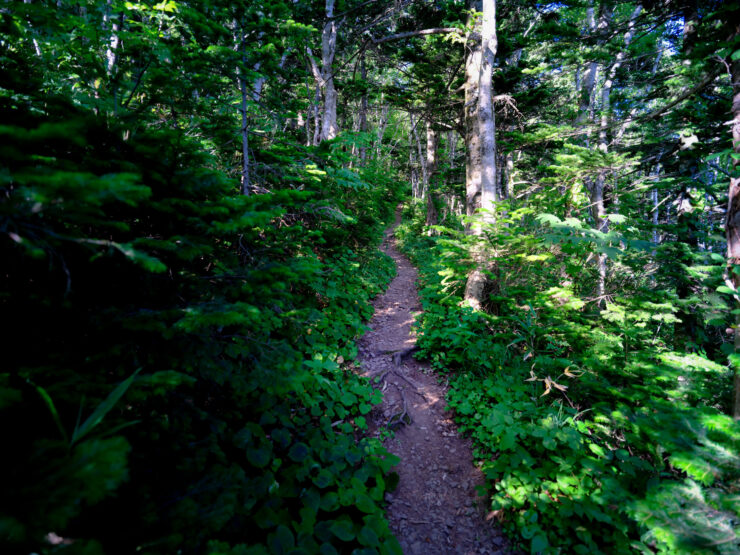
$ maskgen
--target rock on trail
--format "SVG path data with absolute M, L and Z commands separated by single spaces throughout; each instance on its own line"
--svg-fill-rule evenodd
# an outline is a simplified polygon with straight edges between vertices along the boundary
M 371 412 L 369 422 L 371 433 L 377 433 L 391 421 L 395 435 L 385 441 L 386 449 L 402 458 L 395 470 L 400 476 L 399 488 L 387 496 L 389 503 L 388 516 L 391 526 L 406 554 L 499 554 L 510 553 L 502 534 L 493 521 L 485 519 L 485 499 L 478 497 L 475 487 L 484 484 L 484 476 L 473 464 L 469 441 L 460 438 L 449 413 L 445 411 L 445 391 L 427 364 L 414 360 L 411 355 L 416 339 L 411 327 L 414 321 L 414 311 L 420 310 L 416 287 L 417 271 L 396 248 L 392 235 L 387 235 L 381 249 L 396 261 L 397 274 L 386 292 L 374 300 L 375 314 L 369 324 L 371 329 L 359 342 L 359 357 L 363 375 L 375 379 L 382 376 L 382 381 L 374 386 L 384 389 L 384 402 Z M 398 212 L 396 226 L 401 220 Z

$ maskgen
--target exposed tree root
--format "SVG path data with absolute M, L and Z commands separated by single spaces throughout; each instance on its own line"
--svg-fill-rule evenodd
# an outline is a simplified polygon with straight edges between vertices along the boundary
M 400 373 L 393 367 L 378 374 L 368 376 L 375 384 L 379 384 L 385 381 L 387 376 L 391 374 L 405 381 L 413 388 L 414 392 L 427 402 L 428 399 L 421 389 L 419 385 L 415 383 Z M 381 390 L 385 391 L 385 385 Z M 385 384 L 390 383 L 386 381 Z M 394 386 L 398 387 L 395 383 Z
M 399 413 L 394 414 L 388 419 L 387 426 L 390 430 L 403 424 L 409 425 L 413 422 L 408 412 L 408 404 L 403 388 L 394 383 L 390 382 L 397 388 L 401 397 L 403 405 L 403 410 Z

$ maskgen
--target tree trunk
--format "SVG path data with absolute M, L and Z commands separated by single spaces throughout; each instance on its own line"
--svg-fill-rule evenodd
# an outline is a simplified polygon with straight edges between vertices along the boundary
M 109 77 L 113 75 L 117 61 L 117 52 L 120 42 L 119 35 L 121 23 L 124 16 L 123 11 L 117 16 L 111 14 L 112 0 L 107 0 L 104 15 L 104 24 L 111 23 L 111 30 L 107 48 L 106 49 L 106 72 Z
M 417 128 L 419 121 L 414 122 L 413 114 L 409 113 L 412 134 L 417 148 L 419 164 L 420 164 L 422 177 L 421 184 L 420 196 L 423 200 L 427 191 L 428 179 L 427 159 L 424 155 L 421 142 L 418 133 Z
M 368 111 L 368 99 L 367 90 L 365 89 L 362 95 L 360 103 L 359 122 L 359 132 L 363 134 L 367 133 L 368 129 L 367 113 Z M 359 149 L 359 153 L 360 165 L 364 166 L 367 158 L 367 152 L 366 139 L 363 135 L 361 138 L 361 145 Z M 367 78 L 365 59 L 364 54 L 360 61 L 360 74 L 364 84 L 366 84 Z
M 652 197 L 653 210 L 652 211 L 652 224 L 653 230 L 652 237 L 652 241 L 655 245 L 659 244 L 659 234 L 658 230 L 659 216 L 659 211 L 658 192 L 657 188 L 653 188 L 651 193 Z M 656 169 L 656 175 L 658 175 L 659 169 Z
M 335 138 L 338 132 L 337 119 L 337 92 L 334 85 L 333 64 L 336 51 L 337 25 L 333 17 L 335 0 L 326 0 L 326 21 L 322 33 L 322 45 L 321 68 L 318 67 L 310 47 L 306 48 L 309 63 L 317 86 L 316 119 L 316 127 L 314 144 L 327 140 Z M 319 110 L 318 104 L 323 92 L 323 100 L 321 114 L 317 114 Z
M 512 197 L 513 193 L 513 189 L 512 182 L 513 184 L 514 162 L 513 153 L 510 152 L 505 155 L 505 163 L 503 183 L 503 191 L 504 197 L 508 199 Z
M 317 84 L 315 93 L 314 102 L 314 122 L 313 145 L 318 145 L 320 140 L 321 124 L 320 108 L 321 100 L 321 89 L 319 84 Z
M 415 127 L 414 123 L 413 114 L 409 112 L 409 118 L 410 122 L 408 139 L 409 147 L 409 171 L 412 189 L 412 198 L 415 199 L 419 198 L 420 194 L 420 185 L 418 176 L 415 152 L 416 142 L 414 136 Z
M 495 218 L 494 210 L 497 200 L 495 121 L 492 80 L 495 55 L 497 48 L 495 0 L 483 0 L 483 13 L 481 29 L 482 39 L 482 54 L 479 90 L 479 126 L 481 154 L 481 205 L 483 222 L 492 223 Z
M 384 104 L 384 100 L 381 95 L 381 108 L 377 132 L 377 140 L 375 150 L 375 158 L 379 159 L 382 148 L 382 144 L 388 122 L 389 110 L 388 106 Z
M 595 228 L 604 233 L 608 233 L 608 222 L 606 218 L 604 196 L 605 174 L 601 171 L 596 179 L 591 183 L 590 192 L 591 210 Z M 605 286 L 607 270 L 607 256 L 603 253 L 598 253 L 597 266 L 599 276 L 597 290 L 598 301 L 601 305 L 605 298 Z
M 241 190 L 244 195 L 249 195 L 251 192 L 251 187 L 249 169 L 249 153 L 247 103 L 248 93 L 243 67 L 246 62 L 245 52 L 247 48 L 243 38 L 244 34 L 242 29 L 239 46 L 242 53 L 241 61 L 243 66 L 239 68 L 238 75 L 238 79 L 241 97 L 240 109 L 241 115 L 242 160 L 241 183 Z
M 624 48 L 617 55 L 606 76 L 601 93 L 602 98 L 598 145 L 599 151 L 605 154 L 608 152 L 608 145 L 607 132 L 609 125 L 611 92 L 617 72 L 626 56 L 628 47 L 634 35 L 634 29 L 635 21 L 643 9 L 639 3 L 631 15 L 626 34 Z M 607 170 L 604 168 L 599 171 L 595 180 L 590 185 L 592 215 L 596 229 L 604 233 L 608 233 L 608 222 L 605 218 L 605 198 L 606 174 Z M 599 253 L 597 262 L 599 278 L 597 292 L 600 304 L 604 302 L 606 293 L 605 287 L 607 272 L 607 254 Z
M 497 200 L 496 189 L 496 152 L 492 81 L 494 61 L 497 47 L 496 24 L 496 9 L 495 0 L 483 0 L 480 27 L 481 40 L 479 46 L 472 48 L 466 66 L 466 98 L 465 107 L 467 155 L 466 182 L 467 211 L 469 216 L 476 216 L 480 218 L 478 223 L 467 231 L 479 235 L 483 233 L 484 224 L 493 222 L 495 217 L 494 211 Z M 474 310 L 481 310 L 484 299 L 487 280 L 487 254 L 484 243 L 480 240 L 472 253 L 476 266 L 468 277 L 465 290 L 465 300 Z
M 447 140 L 448 160 L 450 169 L 454 169 L 455 167 L 456 146 L 457 140 L 455 136 L 455 131 L 451 130 L 447 132 Z
M 734 290 L 740 289 L 740 178 L 737 173 L 740 169 L 740 162 L 739 158 L 732 158 L 733 171 L 729 187 L 726 225 L 727 255 L 727 279 Z M 740 155 L 740 58 L 731 62 L 731 76 L 733 89 L 732 110 L 733 115 L 732 126 L 733 147 L 735 154 Z M 740 355 L 740 315 L 738 315 L 735 322 L 734 337 L 734 347 L 735 353 L 732 415 L 736 420 L 740 420 L 740 364 L 737 359 Z M 740 24 L 736 24 L 735 37 L 740 33 Z M 740 300 L 736 292 L 736 308 L 740 308 Z
M 326 0 L 326 13 L 327 21 L 324 26 L 322 34 L 322 64 L 321 73 L 324 87 L 324 110 L 322 119 L 321 140 L 329 140 L 335 138 L 338 132 L 337 119 L 337 92 L 334 85 L 333 64 L 336 50 L 337 26 L 333 18 L 335 0 Z
M 438 163 L 437 157 L 438 149 L 438 133 L 433 127 L 431 122 L 427 120 L 426 127 L 426 181 L 424 185 L 426 190 L 426 226 L 437 225 L 438 217 L 434 201 L 434 196 L 432 192 L 431 181 L 433 176 L 437 169 Z
M 473 34 L 469 39 L 472 43 L 466 59 L 465 70 L 466 74 L 464 108 L 464 114 L 466 157 L 466 201 L 465 206 L 466 214 L 470 220 L 481 206 L 481 156 L 478 112 L 479 114 L 479 86 L 481 74 L 481 65 L 482 53 L 480 44 L 474 36 L 479 31 L 480 23 L 477 24 Z M 473 228 L 469 219 L 464 226 L 466 233 L 473 233 Z M 476 9 L 476 2 L 473 2 L 471 8 Z
M 579 67 L 576 72 L 576 90 L 579 94 L 579 108 L 577 122 L 578 125 L 582 125 L 592 118 L 592 108 L 593 104 L 596 79 L 598 71 L 598 62 L 592 61 L 587 64 L 586 70 L 581 78 Z M 587 17 L 588 31 L 592 33 L 596 30 L 593 3 L 587 9 Z
M 598 61 L 591 61 L 588 64 L 582 80 L 579 101 L 579 114 L 577 120 L 577 125 L 582 125 L 589 121 L 593 121 L 594 117 L 594 95 L 599 66 Z M 601 32 L 605 30 L 609 23 L 611 16 L 611 5 L 607 2 L 602 3 L 598 24 L 595 19 L 593 4 L 587 8 L 587 17 L 588 29 L 590 33 Z M 604 40 L 602 39 L 597 42 L 600 45 L 604 44 Z M 589 141 L 587 132 L 586 137 L 586 145 Z
M 33 35 L 32 42 L 34 46 L 34 50 L 37 57 L 41 58 L 42 54 L 39 43 L 36 37 L 36 31 L 33 27 L 30 20 L 27 20 L 28 27 L 32 34 Z M 31 4 L 33 0 L 23 0 L 23 4 Z M 109 7 L 106 7 L 106 14 L 110 13 L 109 12 Z M 104 20 L 105 22 L 105 15 Z

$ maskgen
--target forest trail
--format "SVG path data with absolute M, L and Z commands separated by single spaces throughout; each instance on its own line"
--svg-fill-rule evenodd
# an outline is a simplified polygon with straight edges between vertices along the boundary
M 369 324 L 370 330 L 359 342 L 359 356 L 363 374 L 374 381 L 381 376 L 381 382 L 374 385 L 383 389 L 385 401 L 370 414 L 369 425 L 372 434 L 403 418 L 404 423 L 392 426 L 396 434 L 385 441 L 386 448 L 402 459 L 395 469 L 400 478 L 399 487 L 386 497 L 390 502 L 388 516 L 391 528 L 399 540 L 405 554 L 500 554 L 510 552 L 500 530 L 485 518 L 484 499 L 477 496 L 476 487 L 484 483 L 484 476 L 473 464 L 469 442 L 460 438 L 450 414 L 445 411 L 445 387 L 439 384 L 429 365 L 415 360 L 410 354 L 417 340 L 412 329 L 415 311 L 421 310 L 416 287 L 417 271 L 396 248 L 393 232 L 400 221 L 400 209 L 395 225 L 387 231 L 381 250 L 393 258 L 397 267 L 397 274 L 384 294 L 374 300 L 375 313 Z

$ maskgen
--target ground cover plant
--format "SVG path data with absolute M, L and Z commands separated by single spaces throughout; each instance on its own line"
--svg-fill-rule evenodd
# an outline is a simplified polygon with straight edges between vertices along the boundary
M 632 286 L 601 311 L 588 304 L 576 286 L 563 286 L 563 272 L 574 285 L 585 267 L 571 263 L 575 254 L 586 258 L 594 243 L 567 246 L 574 229 L 561 227 L 553 216 L 531 221 L 531 228 L 519 224 L 522 213 L 514 212 L 486 237 L 498 252 L 491 271 L 496 276 L 487 313 L 474 312 L 461 302 L 465 277 L 465 236 L 445 228 L 435 238 L 414 235 L 421 217 L 417 205 L 406 210 L 407 223 L 398 231 L 402 245 L 420 267 L 423 313 L 418 317 L 420 356 L 429 359 L 450 380 L 449 404 L 462 428 L 475 441 L 475 454 L 488 480 L 491 498 L 490 513 L 519 536 L 522 547 L 533 552 L 615 553 L 642 552 L 732 553 L 738 549 L 737 488 L 740 471 L 738 426 L 725 412 L 730 402 L 729 368 L 701 353 L 678 350 L 671 341 L 677 321 L 671 301 L 647 280 L 640 282 L 639 263 L 634 261 Z M 527 264 L 547 259 L 547 265 Z

